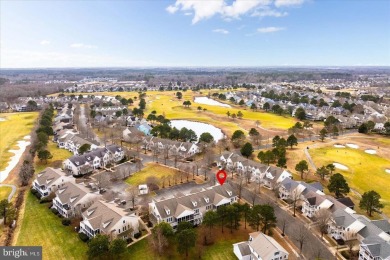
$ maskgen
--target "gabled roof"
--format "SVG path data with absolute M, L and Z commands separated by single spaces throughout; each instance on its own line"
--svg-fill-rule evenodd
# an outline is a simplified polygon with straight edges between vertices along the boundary
M 58 179 L 62 177 L 62 176 L 66 176 L 66 173 L 64 172 L 60 169 L 56 169 L 49 167 L 42 171 L 43 172 L 38 173 L 36 180 L 39 185 L 43 185 L 47 186 L 54 182 Z
M 256 232 L 248 234 L 253 238 L 252 241 L 249 241 L 249 246 L 263 259 L 271 259 L 275 256 L 275 252 L 282 252 L 286 254 L 288 254 L 288 253 L 275 239 L 260 232 Z

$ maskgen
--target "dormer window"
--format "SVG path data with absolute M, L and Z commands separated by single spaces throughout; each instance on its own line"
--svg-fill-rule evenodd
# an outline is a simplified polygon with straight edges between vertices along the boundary
M 229 191 L 227 190 L 228 195 L 231 196 L 232 196 L 232 191 Z
M 166 214 L 169 215 L 170 215 L 170 209 L 166 207 L 165 208 Z
M 87 216 L 89 216 L 95 211 L 93 208 L 92 210 L 88 210 L 87 212 Z
M 209 203 L 209 198 L 208 197 L 204 197 L 205 202 L 208 203 Z

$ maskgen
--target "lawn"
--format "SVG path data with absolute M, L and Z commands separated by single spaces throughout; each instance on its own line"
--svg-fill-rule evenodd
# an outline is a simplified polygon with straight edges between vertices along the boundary
M 0 121 L 0 171 L 4 170 L 8 163 L 10 157 L 13 156 L 13 153 L 9 153 L 8 150 L 18 148 L 16 145 L 18 141 L 23 139 L 23 137 L 29 135 L 31 131 L 38 116 L 38 112 L 23 112 L 21 113 L 0 113 L 0 118 L 7 119 L 4 121 Z
M 22 246 L 43 246 L 43 259 L 86 259 L 87 245 L 78 238 L 78 234 L 70 227 L 62 226 L 60 218 L 52 213 L 48 208 L 48 204 L 40 204 L 36 197 L 34 196 L 28 191 L 26 198 L 25 214 L 23 220 L 20 224 L 21 225 L 19 235 L 16 239 L 15 245 Z
M 159 180 L 163 177 L 171 176 L 172 177 L 176 174 L 178 174 L 177 170 L 168 167 L 155 163 L 148 163 L 146 167 L 140 171 L 136 173 L 127 179 L 126 182 L 131 185 L 138 185 L 146 183 L 146 179 L 149 177 L 157 177 Z M 166 185 L 168 185 L 168 181 L 165 181 Z M 171 180 L 171 185 L 173 182 L 173 180 Z M 161 182 L 160 185 L 162 185 Z
M 4 186 L 6 187 L 0 187 L 0 201 L 6 199 L 8 199 L 8 197 L 12 190 L 12 188 L 10 187 Z
M 72 156 L 73 154 L 67 150 L 65 149 L 61 149 L 57 147 L 57 144 L 50 140 L 49 141 L 47 146 L 47 150 L 49 150 L 53 157 L 52 159 L 48 160 L 47 164 L 45 164 L 45 160 L 41 162 L 36 156 L 35 163 L 35 172 L 40 172 L 46 168 L 46 167 L 50 167 L 61 168 L 62 164 L 62 161 Z
M 218 226 L 212 231 L 215 242 L 211 245 L 205 246 L 203 244 L 203 233 L 200 227 L 196 228 L 197 233 L 198 233 L 196 246 L 190 250 L 188 259 L 196 259 L 200 259 L 215 260 L 220 260 L 237 259 L 233 252 L 233 248 L 232 244 L 247 240 L 250 232 L 252 232 L 251 228 L 245 229 L 241 226 L 238 230 L 234 230 L 232 235 L 227 227 L 223 234 Z M 149 244 L 147 238 L 141 241 L 136 243 L 128 248 L 128 256 L 134 259 L 156 259 L 160 260 L 171 259 L 184 259 L 185 257 L 179 254 L 177 251 L 176 245 L 171 244 L 167 250 L 165 250 L 165 255 L 161 257 L 155 254 Z
M 370 155 L 361 150 L 348 148 L 339 149 L 331 147 L 326 148 L 310 149 L 309 151 L 317 167 L 335 162 L 341 163 L 350 169 L 345 171 L 339 170 L 336 171 L 343 174 L 351 187 L 356 190 L 361 194 L 370 190 L 376 190 L 381 196 L 385 207 L 383 211 L 386 215 L 390 216 L 390 193 L 388 189 L 390 186 L 390 174 L 386 173 L 385 169 L 390 168 L 390 160 L 385 159 L 376 155 Z

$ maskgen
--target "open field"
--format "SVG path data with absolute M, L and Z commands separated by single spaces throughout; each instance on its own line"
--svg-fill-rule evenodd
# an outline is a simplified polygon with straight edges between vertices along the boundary
M 23 221 L 18 223 L 21 225 L 19 235 L 17 238 L 15 245 L 22 246 L 43 246 L 43 259 L 86 259 L 87 245 L 79 239 L 77 234 L 70 225 L 67 227 L 62 225 L 60 218 L 52 213 L 48 208 L 48 204 L 40 204 L 36 197 L 27 190 L 25 212 Z
M 39 172 L 43 170 L 47 167 L 50 167 L 61 168 L 63 160 L 67 159 L 73 155 L 72 153 L 65 149 L 61 149 L 57 147 L 57 144 L 50 140 L 49 141 L 47 146 L 47 150 L 49 150 L 53 156 L 53 158 L 49 160 L 48 161 L 46 165 L 44 160 L 42 163 L 36 156 L 35 161 L 35 172 Z
M 128 178 L 127 178 L 126 182 L 131 185 L 138 185 L 146 183 L 147 178 L 150 177 L 157 177 L 160 181 L 159 186 L 162 186 L 161 178 L 171 177 L 171 185 L 174 183 L 173 178 L 175 175 L 179 176 L 177 179 L 181 179 L 180 178 L 178 171 L 172 168 L 167 167 L 156 163 L 148 163 L 146 167 L 140 171 L 135 173 L 135 174 Z M 168 181 L 166 180 L 164 185 L 168 186 Z M 183 181 L 185 179 L 184 175 L 183 177 Z
M 18 141 L 23 139 L 23 137 L 29 135 L 33 127 L 38 116 L 38 112 L 23 112 L 19 113 L 0 113 L 0 118 L 4 118 L 6 121 L 0 121 L 0 171 L 5 169 L 11 156 L 13 156 L 13 153 L 9 153 L 8 150 L 18 148 L 16 145 Z
M 8 199 L 8 197 L 12 190 L 12 188 L 10 187 L 4 186 L 6 187 L 0 187 L 0 201 L 6 199 Z
M 345 148 L 339 149 L 332 147 L 326 147 L 324 148 L 310 149 L 309 151 L 317 167 L 335 162 L 341 163 L 349 168 L 348 170 L 336 170 L 344 175 L 350 186 L 352 188 L 361 194 L 372 189 L 376 190 L 382 197 L 383 203 L 385 207 L 383 211 L 386 215 L 390 216 L 390 194 L 388 191 L 388 187 L 390 187 L 390 174 L 386 173 L 384 170 L 390 168 L 390 160 L 381 157 L 377 155 L 371 155 L 364 152 L 364 150 L 359 149 Z

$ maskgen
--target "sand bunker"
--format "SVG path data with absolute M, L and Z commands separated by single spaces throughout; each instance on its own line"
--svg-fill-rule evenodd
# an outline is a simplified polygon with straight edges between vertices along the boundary
M 385 169 L 385 172 L 389 174 L 390 174 L 390 169 Z
M 7 120 L 4 118 L 0 118 L 0 122 L 5 121 Z
M 365 150 L 366 153 L 371 154 L 376 154 L 377 153 L 376 150 L 370 149 Z
M 345 148 L 345 146 L 344 145 L 336 144 L 335 143 L 334 147 L 339 148 Z
M 11 157 L 5 170 L 1 171 L 0 172 L 0 183 L 4 181 L 8 176 L 9 174 L 14 168 L 18 163 L 27 146 L 30 145 L 30 141 L 25 141 L 30 139 L 30 136 L 26 136 L 23 138 L 24 139 L 17 142 L 17 146 L 20 148 L 17 150 L 9 150 L 9 152 L 14 153 L 14 156 Z
M 347 143 L 346 146 L 350 148 L 357 149 L 359 148 L 359 146 L 355 144 L 349 143 Z
M 335 163 L 337 162 L 333 163 L 333 164 L 337 169 L 344 170 L 348 170 L 348 167 L 339 163 Z

